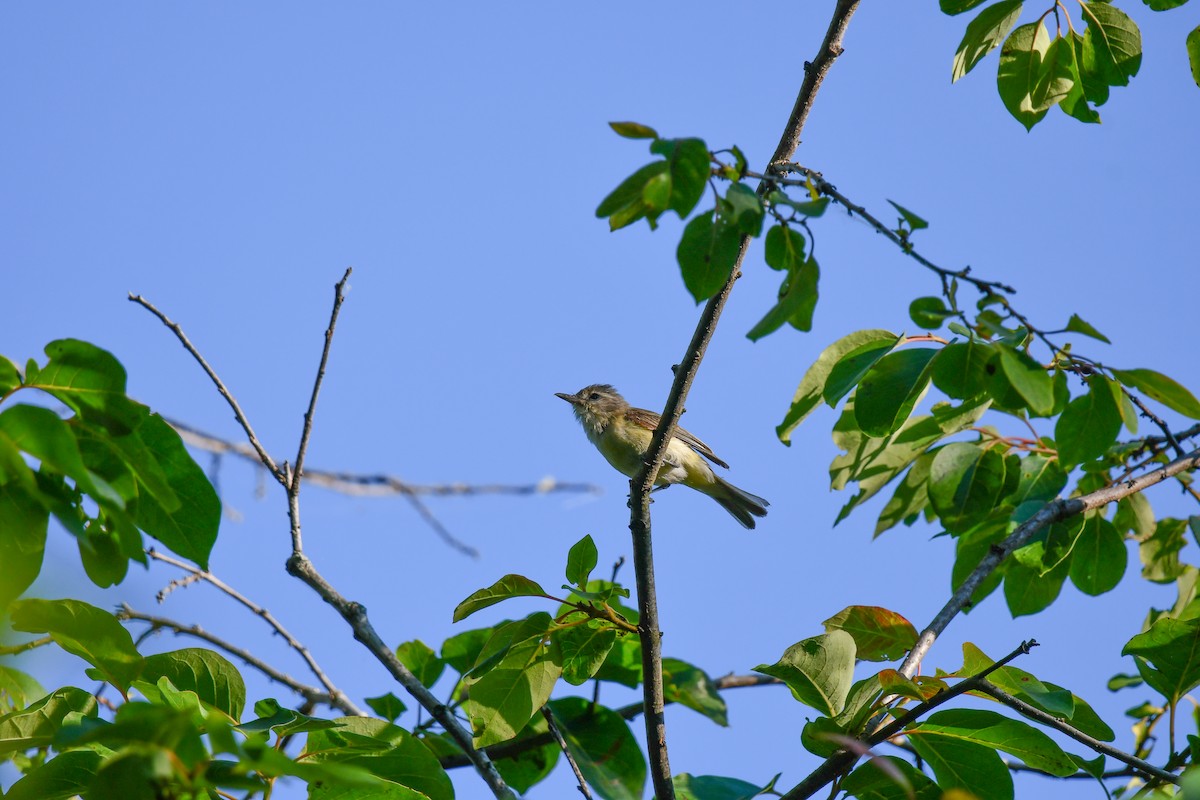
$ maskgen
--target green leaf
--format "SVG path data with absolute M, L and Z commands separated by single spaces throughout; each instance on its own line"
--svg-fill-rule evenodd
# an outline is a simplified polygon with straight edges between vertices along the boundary
M 856 647 L 856 658 L 869 661 L 889 661 L 896 660 L 915 645 L 918 635 L 914 626 L 900 614 L 878 606 L 850 606 L 823 622 L 826 631 L 843 630 L 853 637 Z
M 1034 452 L 1020 460 L 1020 474 L 1017 489 L 1007 500 L 1017 507 L 1024 503 L 1044 503 L 1056 498 L 1066 485 L 1068 479 L 1058 460 Z
M 917 326 L 927 330 L 935 330 L 941 327 L 946 317 L 954 314 L 946 306 L 942 298 L 934 296 L 916 298 L 910 303 L 909 310 L 910 317 Z
M 457 622 L 484 608 L 488 607 L 509 598 L 525 596 L 545 596 L 545 592 L 539 584 L 521 575 L 508 574 L 489 587 L 474 592 L 457 606 L 453 615 L 453 621 Z
M 765 212 L 762 201 L 756 192 L 744 184 L 736 181 L 730 185 L 725 198 L 729 206 L 729 218 L 741 233 L 755 237 L 760 235 L 763 223 Z
M 1032 568 L 1015 561 L 1008 564 L 1004 576 L 1004 593 L 1006 602 L 1013 617 L 1035 614 L 1050 606 L 1058 596 L 1069 571 L 1070 560 L 1062 560 L 1047 573 L 1039 568 Z
M 529 746 L 512 756 L 493 756 L 494 763 L 507 784 L 513 789 L 523 794 L 550 774 L 558 763 L 561 753 L 558 743 L 551 740 L 540 746 Z M 539 735 L 548 734 L 549 728 L 544 716 L 536 715 L 514 741 L 514 749 L 518 749 L 516 744 Z M 427 736 L 423 741 L 428 744 L 430 740 Z
M 805 373 L 796 391 L 787 414 L 776 430 L 778 436 L 784 444 L 790 444 L 790 434 L 812 411 L 821 402 L 826 384 L 831 372 L 844 356 L 861 347 L 887 342 L 887 350 L 891 349 L 899 339 L 896 335 L 884 330 L 864 330 L 858 331 L 840 339 L 825 349 Z
M 929 505 L 927 486 L 931 464 L 935 453 L 927 452 L 915 460 L 880 514 L 872 536 L 876 537 L 903 521 L 907 523 Z
M 1041 21 L 1017 27 L 1005 41 L 1001 51 L 997 84 L 1002 101 L 1012 116 L 1029 130 L 1045 116 L 1046 111 L 1035 107 L 1033 96 L 1043 57 L 1049 46 L 1049 37 Z
M 592 678 L 600 668 L 614 645 L 618 633 L 613 627 L 592 627 L 588 625 L 577 625 L 558 633 L 556 637 L 562 656 L 563 679 L 568 683 L 577 686 Z
M 670 207 L 682 219 L 688 216 L 702 197 L 710 175 L 711 155 L 704 141 L 696 138 L 684 138 L 680 139 L 657 139 L 651 143 L 650 152 L 666 157 L 672 184 Z
M 1076 332 L 1098 340 L 1108 344 L 1112 344 L 1110 340 L 1089 323 L 1076 314 L 1072 314 L 1065 328 L 1069 332 Z
M 714 223 L 714 213 L 710 211 L 693 218 L 685 227 L 676 253 L 686 287 L 697 303 L 707 299 L 718 292 L 730 278 L 740 249 L 741 235 L 736 228 L 719 217 Z
M 939 0 L 939 5 L 942 12 L 948 15 L 957 15 L 976 7 L 986 0 Z
M 389 692 L 379 696 L 364 698 L 365 703 L 378 715 L 389 722 L 393 722 L 408 709 L 405 704 L 393 693 Z
M 1189 63 L 1193 79 L 1197 86 L 1200 86 L 1200 26 L 1198 26 L 1187 35 L 1185 42 Z
M 188 648 L 180 650 L 152 655 L 145 658 L 140 678 L 145 681 L 153 683 L 166 676 L 178 690 L 195 692 L 200 700 L 230 716 L 235 722 L 239 720 L 246 701 L 245 684 L 236 666 L 218 653 L 203 648 Z
M 662 662 L 665 699 L 669 702 L 676 702 L 707 717 L 723 727 L 728 727 L 727 706 L 711 678 L 702 670 L 681 660 L 666 657 Z
M 32 633 L 49 633 L 60 647 L 90 663 L 96 670 L 100 679 L 107 681 L 124 693 L 132 680 L 138 677 L 143 666 L 143 660 L 136 650 L 131 636 L 112 614 L 80 601 L 71 599 L 55 600 L 30 599 L 15 601 L 10 608 L 12 625 L 15 630 Z
M 965 400 L 978 396 L 986 390 L 988 381 L 987 367 L 995 352 L 991 345 L 975 342 L 947 344 L 935 357 L 930 367 L 932 381 L 936 387 L 950 397 Z
M 586 535 L 573 546 L 569 551 L 566 569 L 566 578 L 568 582 L 576 586 L 583 587 L 587 585 L 591 573 L 598 563 L 598 552 L 594 541 L 590 535 Z
M 10 601 L 21 595 L 36 579 L 42 567 L 49 519 L 49 511 L 15 480 L 8 482 L 0 482 L 0 520 L 4 521 L 0 529 L 0 588 L 0 610 L 4 609 Z M 4 693 L 0 685 L 0 698 Z
M 967 25 L 963 38 L 956 51 L 952 67 L 952 82 L 955 82 L 972 70 L 977 63 L 1002 42 L 1020 16 L 1022 8 L 1022 0 L 1003 0 L 986 7 Z
M 766 787 L 762 787 L 734 778 L 718 776 L 693 776 L 687 773 L 682 773 L 671 777 L 677 800 L 751 800 L 764 792 Z
M 747 333 L 747 337 L 753 341 L 759 340 L 789 322 L 798 329 L 804 331 L 811 331 L 813 315 L 818 298 L 817 287 L 819 279 L 819 268 L 815 260 L 811 257 L 795 271 L 788 274 L 781 285 L 779 300 L 755 326 Z
M 1050 44 L 1039 65 L 1037 77 L 1032 93 L 1033 107 L 1038 110 L 1047 109 L 1063 100 L 1072 90 L 1078 70 L 1075 61 L 1075 51 L 1070 39 L 1058 35 Z
M 999 354 L 999 365 L 1012 386 L 1021 396 L 1030 409 L 1035 415 L 1044 416 L 1052 413 L 1054 406 L 1053 381 L 1045 368 L 1025 352 L 1001 344 L 997 346 Z
M 1148 630 L 1133 637 L 1122 650 L 1122 655 L 1133 655 L 1145 660 L 1154 668 L 1151 674 L 1142 673 L 1149 681 L 1152 674 L 1154 678 L 1153 684 L 1172 704 L 1200 684 L 1200 619 L 1183 620 L 1168 618 L 1162 618 L 1155 622 Z
M 658 133 L 651 127 L 635 122 L 608 122 L 610 128 L 619 135 L 625 138 L 634 139 L 654 139 L 658 138 Z
M 643 675 L 640 643 L 636 636 L 619 636 L 606 657 L 605 661 L 595 675 L 595 679 L 614 682 L 632 689 L 641 685 Z
M 432 687 L 444 671 L 445 663 L 433 650 L 420 640 L 414 640 L 400 644 L 396 650 L 396 656 L 425 687 Z
M 979 800 L 1013 800 L 1013 784 L 1008 769 L 994 748 L 978 744 L 953 736 L 943 736 L 936 731 L 926 734 L 917 728 L 910 731 L 909 741 L 918 755 L 931 767 L 936 777 L 938 786 L 943 790 L 955 788 L 963 789 Z
M 469 697 L 462 707 L 471 720 L 475 747 L 480 748 L 511 739 L 524 727 L 547 700 L 562 671 L 561 667 L 551 653 L 543 653 L 521 668 L 499 667 L 489 671 L 471 685 Z
M 888 353 L 873 364 L 860 381 L 855 396 L 855 418 L 863 432 L 875 438 L 886 436 L 898 430 L 907 420 L 913 408 L 923 394 L 930 380 L 928 366 L 938 351 L 931 348 L 911 348 Z
M 852 400 L 847 402 L 842 416 L 834 426 L 834 442 L 845 452 L 834 459 L 830 466 L 831 487 L 841 490 L 852 480 L 858 481 L 859 490 L 839 512 L 838 521 L 844 519 L 853 509 L 873 496 L 923 454 L 930 445 L 944 437 L 968 428 L 975 424 L 988 407 L 986 401 L 973 401 L 954 407 L 944 403 L 935 404 L 931 410 L 933 415 L 912 418 L 891 436 L 873 440 L 860 431 L 855 419 Z
M 791 272 L 799 269 L 805 262 L 805 253 L 806 243 L 802 234 L 785 224 L 781 223 L 770 228 L 765 238 L 764 257 L 767 265 L 773 269 Z
M 1082 44 L 1082 36 L 1073 30 L 1065 34 L 1072 50 L 1072 56 L 1066 63 L 1071 72 L 1071 88 L 1067 95 L 1059 101 L 1059 107 L 1067 114 L 1084 123 L 1097 124 L 1101 121 L 1099 113 L 1089 104 L 1089 99 L 1098 93 L 1106 94 L 1108 90 L 1107 84 L 1097 81 L 1096 76 L 1083 70 L 1081 62 Z M 1098 91 L 1098 85 L 1104 88 Z
M 1121 427 L 1121 413 L 1103 376 L 1094 375 L 1088 379 L 1089 388 L 1087 393 L 1071 401 L 1056 422 L 1055 437 L 1061 463 L 1066 467 L 1101 458 L 1115 442 Z
M 92 497 L 95 501 L 119 510 L 124 508 L 126 502 L 114 489 L 85 467 L 76 439 L 71 427 L 51 410 L 40 407 L 18 404 L 0 413 L 0 439 L 37 459 L 46 467 L 74 480 L 78 488 Z
M 22 381 L 21 376 L 16 366 L 5 357 L 0 356 L 0 399 L 9 394 L 12 390 L 21 385 Z
M 467 673 L 476 662 L 481 651 L 494 632 L 494 628 L 484 628 L 465 631 L 450 638 L 443 643 L 441 653 L 441 659 L 461 674 Z
M 844 631 L 835 630 L 829 633 L 800 641 L 787 649 L 779 661 L 772 665 L 758 665 L 754 671 L 778 678 L 786 683 L 796 699 L 828 716 L 834 716 L 843 709 L 852 681 L 856 650 L 853 637 Z
M 602 200 L 595 212 L 597 218 L 610 218 L 610 230 L 614 231 L 629 225 L 653 211 L 645 201 L 646 187 L 659 176 L 668 175 L 669 165 L 664 161 L 655 161 L 640 168 L 628 177 Z
M 1085 2 L 1081 2 L 1081 15 L 1087 24 L 1083 44 L 1083 66 L 1085 70 L 1101 76 L 1111 86 L 1125 86 L 1138 72 L 1142 57 L 1142 45 L 1140 32 L 1136 24 L 1126 14 L 1115 7 L 1104 2 Z
M 928 222 L 919 216 L 893 201 L 887 200 L 901 215 L 903 221 L 907 223 L 909 227 L 912 231 L 928 228 Z
M 1141 539 L 1139 546 L 1139 556 L 1143 566 L 1142 577 L 1149 581 L 1161 583 L 1174 582 L 1187 568 L 1180 562 L 1179 553 L 1186 544 L 1185 534 L 1186 524 L 1182 519 L 1164 518 L 1156 522 L 1152 534 Z
M 940 800 L 942 792 L 930 778 L 907 761 L 893 756 L 876 756 L 858 767 L 840 783 L 840 788 L 859 800 Z
M 159 416 L 147 410 L 135 432 L 125 439 L 136 437 L 145 452 L 154 454 L 158 469 L 179 501 L 178 506 L 166 502 L 154 491 L 140 491 L 135 510 L 134 521 L 143 530 L 177 554 L 207 570 L 209 556 L 217 538 L 221 514 L 221 505 L 215 490 L 204 472 L 188 453 L 178 433 Z M 145 477 L 152 469 L 147 465 L 131 463 L 131 467 L 139 480 L 139 488 L 151 485 Z M 121 438 L 114 441 L 121 448 Z
M 909 735 L 914 741 L 918 738 L 942 737 L 980 745 L 1002 751 L 1019 758 L 1025 765 L 1058 777 L 1074 774 L 1077 770 L 1076 765 L 1050 737 L 1028 723 L 986 710 L 964 709 L 953 709 L 937 712 L 909 730 Z
M 826 402 L 831 408 L 835 407 L 839 400 L 852 390 L 879 360 L 890 353 L 900 342 L 900 338 L 889 335 L 877 336 L 869 338 L 861 344 L 845 353 L 829 371 L 822 393 Z
M 306 740 L 304 762 L 347 765 L 362 769 L 391 784 L 411 789 L 414 794 L 396 797 L 427 798 L 431 800 L 453 800 L 454 792 L 450 779 L 433 754 L 421 741 L 402 729 L 381 720 L 359 717 L 343 717 L 335 720 L 337 727 L 311 731 Z M 393 797 L 389 795 L 364 794 L 360 790 L 347 797 Z M 335 796 L 310 790 L 310 797 L 321 798 Z
M 90 693 L 74 687 L 62 687 L 21 709 L 0 717 L 0 754 L 47 747 L 52 743 L 68 716 L 93 718 L 97 716 L 98 703 Z
M 616 712 L 578 697 L 567 697 L 549 703 L 557 725 L 563 734 L 568 750 L 575 760 L 588 784 L 605 800 L 641 800 L 644 791 L 647 770 L 644 756 L 627 723 Z
M 947 530 L 954 532 L 963 532 L 982 521 L 994 509 L 1004 485 L 1005 470 L 1004 457 L 994 450 L 984 450 L 969 442 L 954 442 L 940 449 L 932 462 L 930 473 L 929 494 L 931 503 Z
M 142 407 L 126 398 L 126 372 L 118 360 L 110 353 L 89 343 L 73 339 L 51 341 L 44 349 L 49 359 L 46 365 L 27 376 L 26 385 L 43 390 L 57 398 L 89 422 L 101 425 L 114 435 L 125 434 L 135 426 L 137 411 Z
M 1200 403 L 1190 391 L 1171 378 L 1155 371 L 1147 369 L 1114 370 L 1113 375 L 1123 384 L 1137 388 L 1153 399 L 1176 412 L 1193 419 L 1200 419 Z
M 255 703 L 254 712 L 259 715 L 256 719 L 236 726 L 237 730 L 247 733 L 264 733 L 271 730 L 280 738 L 292 735 L 330 728 L 339 727 L 339 722 L 305 715 L 291 709 L 282 707 L 272 698 Z
M 6 800 L 67 800 L 87 793 L 102 761 L 102 756 L 93 750 L 75 750 L 61 753 L 40 766 L 30 771 L 14 784 L 4 796 Z
M 1128 560 L 1128 553 L 1121 535 L 1109 521 L 1098 515 L 1087 519 L 1074 545 L 1070 569 L 1071 582 L 1085 594 L 1096 596 L 1107 592 L 1115 588 L 1124 575 Z

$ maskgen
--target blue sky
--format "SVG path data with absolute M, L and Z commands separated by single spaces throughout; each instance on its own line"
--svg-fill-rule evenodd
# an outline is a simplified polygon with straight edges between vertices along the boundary
M 71 6 L 12 2 L 0 8 L 0 219 L 5 298 L 0 353 L 21 364 L 54 338 L 77 336 L 112 350 L 129 369 L 131 393 L 165 415 L 232 439 L 239 433 L 228 409 L 170 333 L 125 297 L 139 292 L 180 323 L 238 396 L 267 447 L 282 459 L 294 451 L 336 280 L 354 266 L 308 460 L 313 468 L 392 473 L 416 483 L 586 481 L 602 486 L 602 495 L 431 500 L 445 527 L 483 553 L 473 561 L 444 546 L 401 499 L 349 498 L 310 488 L 303 500 L 307 548 L 326 577 L 364 605 L 389 643 L 419 638 L 434 646 L 455 632 L 450 611 L 465 595 L 511 571 L 557 586 L 569 545 L 590 532 L 606 565 L 629 552 L 625 480 L 601 461 L 555 393 L 610 381 L 637 405 L 660 410 L 698 314 L 673 261 L 680 223 L 613 233 L 592 215 L 599 200 L 649 154 L 608 131 L 607 120 L 636 119 L 672 136 L 702 136 L 713 149 L 737 143 L 760 168 L 773 148 L 833 4 L 439 4 L 140 4 Z M 1182 36 L 1196 24 L 1194 8 L 1159 14 L 1124 3 L 1142 27 L 1148 57 L 1130 88 L 1115 90 L 1099 126 L 1084 126 L 1056 112 L 1029 134 L 1003 110 L 995 89 L 995 54 L 953 87 L 949 67 L 966 19 L 942 17 L 933 3 L 864 5 L 816 105 L 796 157 L 886 220 L 890 197 L 932 222 L 916 241 L 928 258 L 1016 285 L 1018 309 L 1049 329 L 1078 313 L 1114 340 L 1087 350 L 1113 366 L 1157 368 L 1200 390 L 1195 344 L 1195 198 L 1200 96 L 1187 71 Z M 754 249 L 689 399 L 685 423 L 732 465 L 731 480 L 771 500 L 771 516 L 749 534 L 703 497 L 677 489 L 657 497 L 653 513 L 665 652 L 719 675 L 769 663 L 847 604 L 882 604 L 923 626 L 948 596 L 952 546 L 919 526 L 870 541 L 879 502 L 830 527 L 846 496 L 827 490 L 833 411 L 815 413 L 785 449 L 773 435 L 804 370 L 829 342 L 859 327 L 910 331 L 908 300 L 938 291 L 935 280 L 862 224 L 833 212 L 815 227 L 823 278 L 813 334 L 782 331 L 756 344 L 743 336 L 773 302 L 777 280 Z M 1144 699 L 1137 691 L 1111 696 L 1103 682 L 1133 665 L 1118 653 L 1151 604 L 1170 605 L 1173 588 L 1144 586 L 1133 567 L 1119 590 L 1092 600 L 1069 588 L 1047 614 L 1012 621 L 998 596 L 954 623 L 926 665 L 956 668 L 964 639 L 997 656 L 1032 636 L 1044 644 L 1020 665 L 1089 699 L 1128 742 L 1120 712 Z M 337 683 L 357 698 L 394 689 L 336 616 L 282 570 L 289 549 L 282 496 L 257 497 L 254 469 L 226 461 L 219 473 L 227 514 L 212 565 L 217 574 L 271 608 L 312 650 Z M 806 710 L 776 687 L 731 692 L 728 730 L 676 708 L 667 717 L 674 770 L 794 783 L 816 762 L 798 747 Z M 202 586 L 176 592 L 159 608 L 153 594 L 176 575 L 160 565 L 105 593 L 88 585 L 67 535 L 56 532 L 36 595 L 75 596 L 197 622 L 247 645 L 297 675 L 304 666 L 248 614 Z M 1098 789 L 1021 778 L 1019 798 L 1093 796 Z M 25 662 L 65 682 L 82 682 L 78 664 L 36 653 Z M 1150 493 L 1155 509 L 1180 515 L 1196 511 L 1167 485 Z M 532 797 L 562 797 L 572 790 L 564 772 L 531 792 Z M 480 624 L 539 609 L 531 600 L 478 615 Z M 288 695 L 247 670 L 253 697 Z M 486 797 L 479 781 L 456 774 L 460 798 Z M 153 646 L 172 649 L 192 642 L 162 637 Z

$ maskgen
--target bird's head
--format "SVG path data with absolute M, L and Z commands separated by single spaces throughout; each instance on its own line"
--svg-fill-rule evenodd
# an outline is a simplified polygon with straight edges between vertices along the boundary
M 595 384 L 585 387 L 574 394 L 556 393 L 556 396 L 571 404 L 577 417 L 586 429 L 599 433 L 605 429 L 615 418 L 624 414 L 629 409 L 629 403 L 609 384 Z

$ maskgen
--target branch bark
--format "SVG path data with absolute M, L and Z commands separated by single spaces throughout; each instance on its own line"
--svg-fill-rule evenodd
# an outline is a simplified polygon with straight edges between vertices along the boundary
M 675 377 L 658 426 L 654 433 L 642 468 L 630 483 L 631 530 L 639 610 L 639 633 L 642 645 L 645 716 L 650 772 L 657 800 L 675 800 L 665 736 L 664 700 L 661 665 L 661 630 L 658 615 L 654 575 L 650 512 L 650 492 L 683 409 L 686 398 L 734 283 L 740 276 L 750 237 L 743 235 L 731 274 L 721 290 L 707 302 L 682 360 L 675 370 Z M 820 86 L 833 63 L 843 51 L 842 42 L 849 22 L 861 0 L 838 0 L 826 33 L 816 57 L 805 65 L 805 77 L 770 164 L 789 161 L 799 144 L 802 131 Z M 766 182 L 760 182 L 759 193 L 765 190 Z

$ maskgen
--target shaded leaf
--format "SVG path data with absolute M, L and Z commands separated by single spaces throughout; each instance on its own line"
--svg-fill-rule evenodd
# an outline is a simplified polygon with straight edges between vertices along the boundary
M 843 630 L 853 637 L 856 647 L 856 658 L 869 661 L 889 661 L 897 659 L 915 645 L 918 634 L 914 626 L 901 615 L 884 608 L 873 606 L 850 606 L 823 622 L 826 631 Z
M 697 303 L 707 299 L 718 292 L 730 277 L 740 249 L 741 235 L 737 229 L 721 218 L 714 219 L 714 211 L 709 211 L 694 217 L 685 228 L 676 252 L 685 285 Z
M 132 637 L 113 615 L 81 601 L 71 599 L 55 600 L 30 599 L 15 601 L 10 608 L 12 625 L 15 630 L 33 633 L 49 633 L 59 646 L 91 664 L 101 678 L 124 692 L 141 671 L 144 662 L 134 645 Z
M 970 72 L 978 62 L 1002 42 L 1020 16 L 1022 8 L 1022 0 L 1003 0 L 986 7 L 967 25 L 963 38 L 956 51 L 952 67 L 952 82 L 955 82 Z
M 707 717 L 723 727 L 728 727 L 727 707 L 715 684 L 703 670 L 678 659 L 664 658 L 662 664 L 665 697 L 667 701 L 674 701 Z
M 929 380 L 928 365 L 938 351 L 930 348 L 913 348 L 888 353 L 875 362 L 859 381 L 854 404 L 855 418 L 863 432 L 872 437 L 879 438 L 895 432 L 908 418 L 913 408 L 923 394 Z
M 1043 23 L 1037 22 L 1017 27 L 1005 41 L 1001 51 L 997 84 L 1002 101 L 1012 116 L 1029 130 L 1045 116 L 1046 111 L 1035 107 L 1033 95 L 1043 57 L 1049 46 L 1049 38 Z
M 641 800 L 645 785 L 647 769 L 644 756 L 627 723 L 612 710 L 578 697 L 567 697 L 549 703 L 556 721 L 566 741 L 568 750 L 574 758 L 589 785 L 605 800 Z

